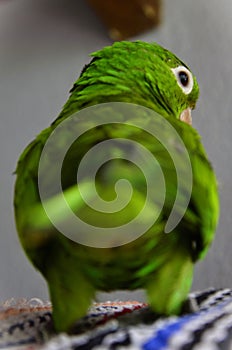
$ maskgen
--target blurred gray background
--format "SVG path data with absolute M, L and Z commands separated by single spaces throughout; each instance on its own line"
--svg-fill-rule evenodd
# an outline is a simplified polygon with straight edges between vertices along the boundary
M 0 301 L 12 297 L 33 297 L 48 298 L 46 284 L 38 272 L 31 266 L 19 244 L 14 223 L 13 204 L 13 189 L 15 178 L 12 174 L 15 168 L 18 157 L 26 145 L 57 116 L 68 96 L 68 92 L 83 67 L 89 60 L 88 54 L 93 51 L 111 43 L 101 22 L 83 0 L 0 0 L 0 231 L 1 235 L 0 246 Z M 132 39 L 139 39 L 147 41 L 156 41 L 174 52 L 188 64 L 197 76 L 201 89 L 201 96 L 196 110 L 193 114 L 193 123 L 200 133 L 204 144 L 217 174 L 220 188 L 221 204 L 221 214 L 216 239 L 206 259 L 196 265 L 193 290 L 206 288 L 211 286 L 220 287 L 232 287 L 231 253 L 232 249 L 231 233 L 232 215 L 232 116 L 231 112 L 232 94 L 232 0 L 194 0 L 163 0 L 163 22 L 158 28 Z

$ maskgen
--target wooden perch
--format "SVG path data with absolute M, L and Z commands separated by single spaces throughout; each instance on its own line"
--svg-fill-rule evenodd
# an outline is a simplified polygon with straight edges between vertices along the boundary
M 108 29 L 108 33 L 110 37 L 114 40 L 123 40 L 134 36 L 152 28 L 153 27 L 159 24 L 160 20 L 161 4 L 161 0 L 88 0 L 89 4 L 93 7 L 96 12 Z

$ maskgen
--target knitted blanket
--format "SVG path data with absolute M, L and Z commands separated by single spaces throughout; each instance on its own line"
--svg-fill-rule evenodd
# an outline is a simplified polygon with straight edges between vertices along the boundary
M 152 312 L 146 304 L 135 301 L 94 303 L 84 318 L 76 323 L 74 335 L 63 334 L 56 334 L 53 329 L 52 320 L 52 310 L 49 302 L 44 302 L 36 298 L 28 300 L 24 299 L 18 300 L 10 299 L 0 305 L 0 349 L 35 350 L 115 350 L 137 350 L 141 349 L 146 350 L 232 350 L 232 289 L 223 289 L 217 290 L 212 288 L 205 291 L 192 293 L 190 297 L 195 300 L 199 308 L 196 312 L 179 316 L 159 317 Z

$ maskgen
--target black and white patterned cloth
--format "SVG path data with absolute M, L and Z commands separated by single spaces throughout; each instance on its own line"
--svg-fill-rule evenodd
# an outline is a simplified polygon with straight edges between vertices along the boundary
M 232 289 L 223 289 L 217 290 L 212 288 L 206 291 L 191 293 L 190 298 L 198 305 L 198 311 L 177 316 L 165 317 L 157 317 L 146 304 L 134 301 L 95 303 L 90 309 L 87 315 L 76 324 L 74 335 L 63 334 L 56 334 L 53 330 L 51 305 L 35 298 L 28 300 L 23 299 L 19 300 L 12 299 L 0 304 L 0 349 L 21 350 L 118 350 L 128 349 L 133 350 L 232 350 Z

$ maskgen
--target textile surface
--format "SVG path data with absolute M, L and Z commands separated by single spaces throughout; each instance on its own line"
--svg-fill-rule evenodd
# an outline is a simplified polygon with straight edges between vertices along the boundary
M 140 350 L 228 350 L 232 350 L 232 289 L 226 289 L 216 290 L 212 288 L 207 290 L 190 294 L 190 300 L 197 306 L 196 311 L 179 316 L 159 317 L 153 313 L 145 303 L 134 301 L 121 301 L 98 303 L 94 303 L 84 318 L 77 322 L 75 326 L 74 334 L 56 334 L 53 329 L 52 322 L 52 310 L 49 302 L 44 302 L 37 298 L 16 300 L 12 298 L 0 304 L 0 349 L 35 350 L 112 350 Z

